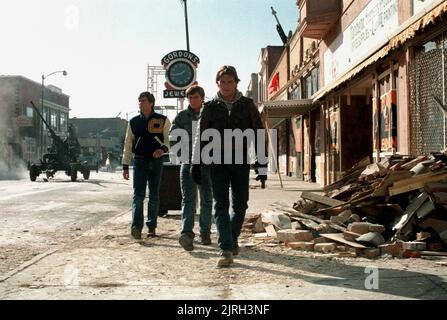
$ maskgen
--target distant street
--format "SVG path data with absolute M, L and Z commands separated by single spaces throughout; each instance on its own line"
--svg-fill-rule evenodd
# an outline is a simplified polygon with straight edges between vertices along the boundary
M 76 238 L 89 229 L 120 213 L 130 210 L 131 196 L 131 183 L 122 179 L 120 172 L 115 173 L 97 172 L 92 171 L 90 180 L 84 181 L 80 176 L 79 181 L 74 183 L 62 172 L 57 173 L 56 177 L 46 182 L 42 179 L 46 176 L 41 174 L 35 183 L 27 179 L 12 181 L 0 181 L 0 273 L 8 272 L 36 255 L 66 243 Z

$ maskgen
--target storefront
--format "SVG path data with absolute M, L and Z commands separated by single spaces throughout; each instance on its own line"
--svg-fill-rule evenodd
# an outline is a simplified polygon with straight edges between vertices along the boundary
M 289 176 L 298 177 L 302 172 L 300 166 L 304 161 L 304 151 L 307 145 L 303 143 L 303 136 L 302 123 L 303 115 L 308 114 L 313 108 L 312 100 L 308 99 L 300 100 L 286 100 L 268 101 L 263 103 L 261 110 L 266 126 L 270 128 L 270 140 L 275 142 L 275 135 L 277 139 L 276 149 L 273 143 L 269 149 L 271 168 L 280 168 L 281 173 Z

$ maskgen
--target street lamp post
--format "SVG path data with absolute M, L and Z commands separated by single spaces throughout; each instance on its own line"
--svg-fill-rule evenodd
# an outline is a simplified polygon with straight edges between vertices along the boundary
M 182 1 L 184 5 L 184 9 L 185 13 L 184 12 L 185 18 L 186 36 L 187 47 L 187 51 L 190 51 L 189 34 L 188 19 L 187 4 L 187 0 L 180 0 Z
M 68 75 L 67 71 L 63 70 L 59 70 L 61 71 L 55 71 L 47 75 L 42 74 L 41 81 L 42 79 L 41 86 L 41 99 L 40 110 L 43 117 L 44 113 L 44 97 L 45 87 L 44 83 L 45 79 L 54 74 L 58 73 L 62 73 L 64 77 Z M 41 157 L 43 154 L 43 121 L 41 121 L 40 130 L 40 151 Z M 50 124 L 51 126 L 51 121 Z

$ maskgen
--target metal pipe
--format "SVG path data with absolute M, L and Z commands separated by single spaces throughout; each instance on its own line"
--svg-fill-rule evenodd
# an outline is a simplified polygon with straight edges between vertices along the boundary
M 187 49 L 188 53 L 190 51 L 189 34 L 188 19 L 187 4 L 187 0 L 183 0 L 184 4 L 185 16 L 186 36 L 187 45 Z

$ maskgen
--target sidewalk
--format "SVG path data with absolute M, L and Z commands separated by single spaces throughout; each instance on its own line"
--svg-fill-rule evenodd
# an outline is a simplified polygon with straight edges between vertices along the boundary
M 90 230 L 68 245 L 59 248 L 53 252 L 48 252 L 16 270 L 0 283 L 0 299 L 168 299 L 172 300 L 209 299 L 251 299 L 255 300 L 336 299 L 447 299 L 447 271 L 445 267 L 436 266 L 434 261 L 415 259 L 398 260 L 390 259 L 377 260 L 337 258 L 287 249 L 283 245 L 244 247 L 248 234 L 241 239 L 241 253 L 235 260 L 234 266 L 228 269 L 216 269 L 216 263 L 219 253 L 214 232 L 212 246 L 204 246 L 195 241 L 195 250 L 189 253 L 183 250 L 178 243 L 180 228 L 180 216 L 175 214 L 159 220 L 156 238 L 145 238 L 139 242 L 132 240 L 129 234 L 130 212 L 123 213 Z M 291 178 L 284 178 L 284 190 L 280 189 L 277 176 L 269 176 L 266 189 L 251 188 L 249 213 L 255 213 L 276 201 L 282 201 L 291 205 L 298 199 L 300 191 L 307 190 L 315 191 L 321 189 L 317 185 L 297 181 Z M 371 290 L 365 287 L 365 269 L 369 265 L 380 269 L 380 288 Z M 251 180 L 253 187 L 258 182 Z

